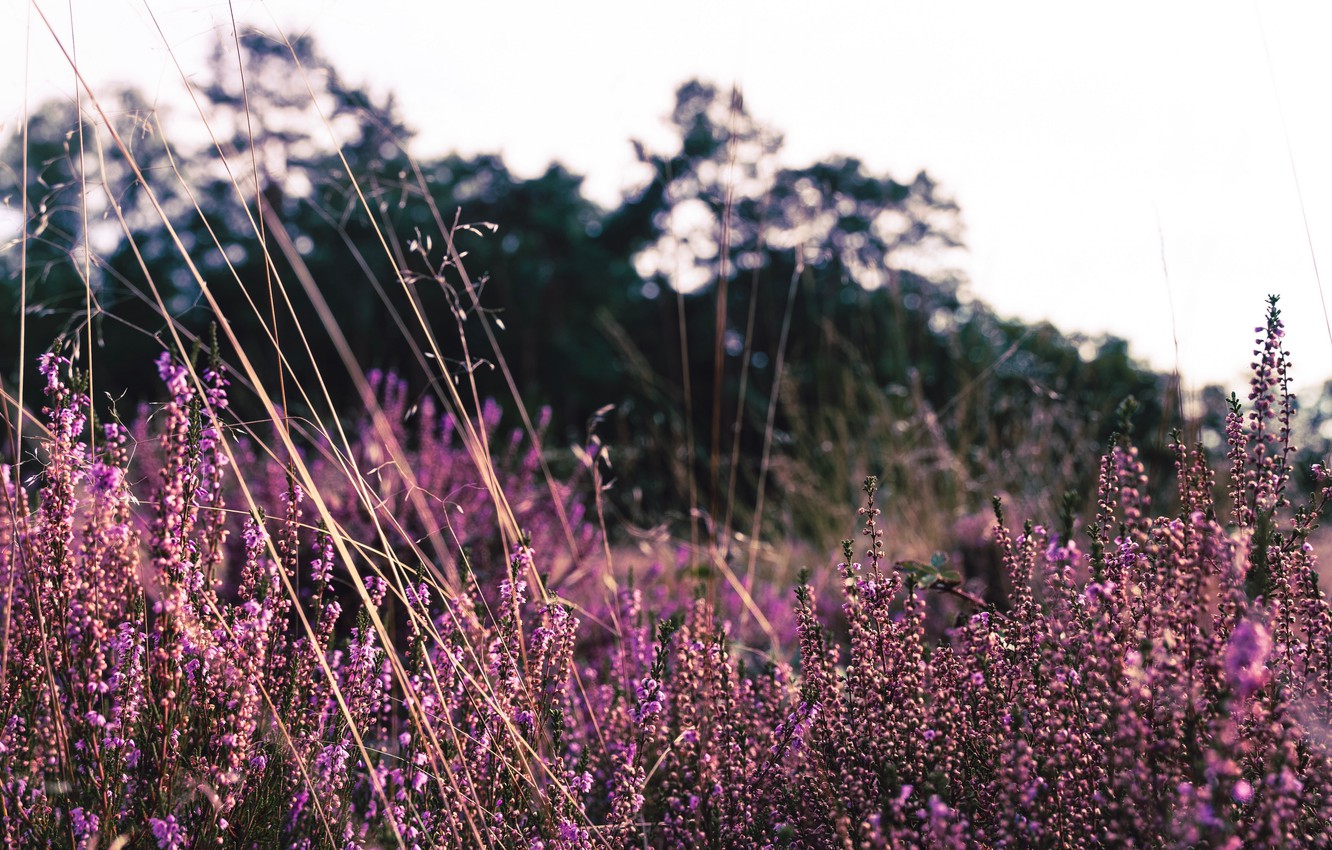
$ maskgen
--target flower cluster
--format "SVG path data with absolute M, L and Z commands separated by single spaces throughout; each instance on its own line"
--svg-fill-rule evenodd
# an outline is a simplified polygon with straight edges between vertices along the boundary
M 1332 491 L 1321 467 L 1311 504 L 1295 508 L 1287 494 L 1293 402 L 1275 305 L 1261 334 L 1249 415 L 1236 403 L 1227 425 L 1230 465 L 1223 509 L 1207 453 L 1174 438 L 1178 498 L 1164 511 L 1150 504 L 1137 450 L 1118 439 L 1103 458 L 1095 516 L 1076 539 L 1031 522 L 1014 528 L 997 508 L 993 537 L 1003 563 L 1003 605 L 960 591 L 944 572 L 892 561 L 875 480 L 866 481 L 862 552 L 847 540 L 837 571 L 835 625 L 804 576 L 784 617 L 767 611 L 777 643 L 762 647 L 728 615 L 730 602 L 705 589 L 683 603 L 668 576 L 622 583 L 598 557 L 572 487 L 546 484 L 535 448 L 513 441 L 507 503 L 533 533 L 506 543 L 492 490 L 464 475 L 472 452 L 453 439 L 460 426 L 422 403 L 410 434 L 404 386 L 387 376 L 375 379 L 386 415 L 366 424 L 352 451 L 268 462 L 252 442 L 230 440 L 221 374 L 162 359 L 169 401 L 137 427 L 139 473 L 130 474 L 130 432 L 113 425 L 91 434 L 88 404 L 61 357 L 45 357 L 47 437 L 41 477 L 27 480 L 0 466 L 0 588 L 0 844 L 6 847 L 589 848 L 1315 847 L 1332 843 L 1332 609 L 1321 589 L 1310 534 Z M 948 629 L 932 624 L 943 597 L 963 608 Z M 564 585 L 541 569 L 548 554 L 568 566 Z M 339 485 L 337 469 L 365 471 Z M 546 511 L 553 490 L 565 510 Z

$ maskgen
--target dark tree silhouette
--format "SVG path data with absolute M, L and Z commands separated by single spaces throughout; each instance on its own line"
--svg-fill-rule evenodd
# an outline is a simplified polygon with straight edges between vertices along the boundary
M 488 322 L 526 404 L 553 408 L 553 447 L 584 439 L 589 416 L 613 405 L 601 428 L 619 479 L 609 503 L 635 522 L 702 516 L 714 526 L 749 522 L 736 505 L 753 505 L 766 467 L 771 515 L 792 517 L 797 533 L 823 539 L 865 471 L 884 471 L 887 484 L 919 488 L 919 469 L 931 470 L 930 487 L 956 511 L 976 510 L 994 492 L 1032 487 L 1016 446 L 1039 442 L 1053 452 L 1108 438 L 1117 405 L 1130 393 L 1143 402 L 1136 424 L 1143 445 L 1162 444 L 1161 378 L 1138 367 L 1118 340 L 1090 347 L 1051 328 L 1002 320 L 972 298 L 950 263 L 963 238 L 959 209 L 926 173 L 899 182 L 845 156 L 795 168 L 781 161 L 781 135 L 750 116 L 740 96 L 694 80 L 680 87 L 671 117 L 677 142 L 662 152 L 634 143 L 655 177 L 608 211 L 584 198 L 581 177 L 556 164 L 534 179 L 519 179 L 495 156 L 414 159 L 407 154 L 412 134 L 390 98 L 379 99 L 339 78 L 307 38 L 284 44 L 252 32 L 242 37 L 239 65 L 231 43 L 221 43 L 199 88 L 203 116 L 158 116 L 133 92 L 117 93 L 111 117 L 142 168 L 145 185 L 108 149 L 106 173 L 87 173 L 90 227 L 84 232 L 77 120 L 68 104 L 45 106 L 29 123 L 27 231 L 27 359 L 52 344 L 87 345 L 83 245 L 90 244 L 95 381 L 131 405 L 156 392 L 150 369 L 169 317 L 201 339 L 216 317 L 144 189 L 151 188 L 234 333 L 251 351 L 268 390 L 281 389 L 290 413 L 346 414 L 360 403 L 349 381 L 317 382 L 340 361 L 295 265 L 328 301 L 357 363 L 399 371 L 417 394 L 462 376 L 465 343 L 479 395 L 505 399 L 509 388 L 484 328 Z M 20 251 L 6 250 L 0 303 L 10 327 L 18 327 Z M 23 150 L 17 135 L 4 146 L 0 192 L 17 211 Z M 173 126 L 206 121 L 211 140 L 197 149 L 174 148 Z M 9 382 L 19 367 L 16 334 L 0 334 L 0 371 Z M 449 260 L 443 232 L 456 236 L 471 287 Z M 1096 471 L 1068 465 L 1059 484 L 1085 483 Z M 118 200 L 131 236 L 125 237 L 106 199 Z M 83 148 L 95 146 L 91 118 L 84 126 Z M 929 446 L 927 461 L 903 451 Z

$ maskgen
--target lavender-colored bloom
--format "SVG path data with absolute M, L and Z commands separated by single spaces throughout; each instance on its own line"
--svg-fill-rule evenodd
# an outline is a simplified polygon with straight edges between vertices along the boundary
M 795 607 L 757 583 L 744 600 L 724 588 L 687 603 L 670 561 L 605 594 L 585 508 L 574 505 L 572 538 L 553 520 L 538 458 L 501 434 L 493 446 L 515 450 L 511 502 L 534 541 L 506 553 L 475 543 L 465 581 L 449 576 L 460 554 L 428 538 L 445 527 L 462 540 L 500 539 L 489 495 L 461 479 L 469 456 L 454 420 L 423 403 L 418 434 L 402 430 L 411 396 L 403 382 L 381 374 L 374 382 L 403 458 L 386 451 L 383 433 L 368 427 L 345 467 L 345 452 L 269 464 L 251 444 L 233 444 L 222 377 L 204 371 L 202 389 L 169 357 L 158 364 L 172 398 L 136 434 L 135 470 L 124 431 L 87 441 L 88 401 L 67 384 L 67 361 L 44 358 L 51 440 L 34 491 L 0 466 L 0 499 L 33 510 L 0 520 L 0 580 L 7 641 L 0 718 L 0 845 L 43 846 L 124 833 L 163 847 L 204 846 L 512 847 L 875 846 L 1056 846 L 1067 836 L 1094 836 L 1112 846 L 1326 846 L 1332 767 L 1313 720 L 1332 716 L 1332 611 L 1317 584 L 1310 517 L 1286 505 L 1288 407 L 1279 322 L 1271 321 L 1260 344 L 1252 412 L 1227 419 L 1235 514 L 1228 528 L 1211 500 L 1216 483 L 1205 453 L 1174 443 L 1179 506 L 1153 511 L 1142 457 L 1123 440 L 1104 456 L 1089 538 L 1065 539 L 1036 524 L 1017 533 L 997 521 L 992 538 L 1011 597 L 1004 607 L 904 583 L 888 559 L 895 532 L 867 485 L 861 548 L 799 589 Z M 578 555 L 590 581 L 546 584 L 551 559 Z M 1260 519 L 1264 519 L 1266 586 L 1250 587 Z M 374 479 L 345 486 L 349 467 L 378 470 Z M 376 617 L 364 609 L 349 570 L 358 571 Z M 254 506 L 240 496 L 235 476 L 246 475 Z M 495 408 L 484 411 L 486 431 L 499 425 Z M 698 555 L 680 547 L 680 567 Z
M 1242 805 L 1246 805 L 1252 801 L 1254 794 L 1254 790 L 1252 784 L 1246 780 L 1242 779 L 1235 783 L 1232 793 L 1233 799 L 1238 803 Z
M 183 850 L 187 845 L 187 837 L 173 815 L 168 815 L 165 819 L 149 818 L 149 826 L 160 850 Z
M 1236 626 L 1226 646 L 1225 657 L 1225 673 L 1231 686 L 1241 698 L 1247 698 L 1266 684 L 1270 676 L 1267 663 L 1272 650 L 1272 638 L 1267 629 L 1256 621 L 1245 619 Z
M 87 812 L 81 807 L 76 807 L 70 811 L 70 817 L 76 842 L 84 842 L 91 838 L 95 837 L 100 821 L 98 814 L 91 812 Z

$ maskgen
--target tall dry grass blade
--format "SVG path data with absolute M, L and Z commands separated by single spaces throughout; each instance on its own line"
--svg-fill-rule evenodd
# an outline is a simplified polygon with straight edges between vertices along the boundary
M 232 28 L 233 43 L 236 49 L 237 69 L 240 81 L 249 147 L 252 175 L 257 199 L 262 197 L 261 186 L 249 94 L 246 82 L 244 62 L 234 4 L 228 0 L 228 7 Z M 271 264 L 266 262 L 264 268 L 275 351 L 282 351 L 273 287 L 273 269 Z M 264 209 L 262 204 L 257 204 L 257 234 L 261 251 L 265 257 L 269 257 Z M 285 369 L 278 368 L 279 391 L 284 417 L 289 411 L 285 383 Z
M 40 6 L 35 6 L 52 38 L 70 63 L 90 101 L 101 117 L 125 162 L 143 186 L 144 194 L 163 223 L 176 249 L 222 325 L 246 372 L 253 383 L 268 414 L 275 422 L 280 418 L 275 404 L 263 387 L 255 367 L 232 330 L 213 294 L 210 286 L 193 261 L 151 186 L 141 171 L 131 151 L 113 125 Z M 368 765 L 371 761 L 360 731 L 356 729 L 349 709 L 326 659 L 319 656 L 318 660 L 360 752 Z M 288 434 L 283 431 L 280 435 L 288 454 L 294 459 L 302 481 L 323 518 L 334 524 L 326 504 L 320 495 Z M 163 315 L 168 312 L 141 256 L 131 240 L 131 245 L 161 307 Z M 385 806 L 390 805 L 382 784 L 372 771 L 370 777 L 371 785 Z M 351 568 L 350 574 L 359 594 L 368 603 L 370 596 L 357 572 Z M 373 606 L 366 606 L 377 631 L 385 637 L 388 633 Z M 186 367 L 192 381 L 202 394 L 203 383 L 189 359 L 185 357 Z M 130 229 L 119 204 L 112 198 L 111 205 L 123 230 L 128 233 Z M 185 352 L 185 346 L 172 325 L 168 325 L 177 352 Z M 256 504 L 242 477 L 237 479 L 243 489 L 248 503 Z M 343 544 L 340 553 L 349 565 L 353 560 Z M 399 846 L 406 847 L 395 823 L 393 829 Z M 311 639 L 315 635 L 302 614 L 302 623 Z M 285 590 L 294 597 L 295 591 L 284 578 Z M 223 440 L 223 445 L 230 456 L 231 448 Z
M 1301 182 L 1294 154 L 1284 108 L 1276 78 L 1270 49 L 1262 17 L 1260 5 L 1255 0 L 1254 9 L 1269 74 L 1269 79 L 1281 124 L 1287 156 L 1300 210 L 1305 235 L 1326 327 L 1329 343 L 1332 343 L 1332 318 L 1329 314 L 1326 296 L 1323 287 Z
M 730 530 L 717 526 L 721 508 L 720 501 L 720 469 L 723 381 L 725 370 L 725 341 L 729 303 L 729 254 L 732 235 L 732 215 L 734 210 L 735 174 L 738 140 L 736 126 L 741 110 L 741 92 L 736 86 L 731 92 L 730 119 L 724 198 L 722 208 L 718 274 L 715 295 L 715 303 L 713 388 L 711 418 L 711 447 L 709 459 L 709 505 L 708 520 L 710 524 L 709 551 L 715 551 L 719 540 L 724 538 Z
M 747 600 L 751 597 L 761 532 L 768 476 L 771 460 L 771 450 L 775 428 L 775 421 L 785 367 L 787 348 L 799 282 L 805 271 L 802 249 L 797 247 L 796 260 L 788 289 L 775 363 L 773 389 L 769 400 L 756 494 L 756 503 L 751 527 L 746 570 L 743 583 L 743 595 Z M 778 642 L 764 617 L 758 621 L 772 637 L 774 647 Z M 746 612 L 752 607 L 757 612 L 756 606 L 746 605 Z
M 29 6 L 25 20 L 24 93 L 23 97 L 21 186 L 20 193 L 22 215 L 21 222 L 19 289 L 19 366 L 17 378 L 17 395 L 12 397 L 0 385 L 0 392 L 4 392 L 5 417 L 12 439 L 13 477 L 22 483 L 23 440 L 24 420 L 31 417 L 36 420 L 25 408 L 25 383 L 27 304 L 27 281 L 29 153 L 29 130 L 28 81 L 31 59 L 31 10 Z M 8 577 L 5 595 L 3 632 L 0 634 L 0 681 L 5 681 L 8 671 L 11 642 L 10 635 L 15 576 L 11 572 Z M 19 505 L 6 504 L 5 508 L 17 526 L 26 521 Z M 10 558 L 17 562 L 23 557 L 22 548 L 14 538 L 11 542 Z M 15 410 L 11 420 L 9 412 L 10 402 Z
M 80 212 L 83 238 L 81 275 L 85 292 L 85 319 L 87 332 L 86 341 L 86 368 L 89 398 L 95 398 L 94 341 L 93 304 L 91 270 L 91 253 L 85 156 L 84 119 L 82 104 L 82 93 L 76 82 L 74 86 L 77 123 L 78 145 L 78 178 L 80 186 Z M 69 0 L 71 57 L 77 65 L 77 51 L 72 0 Z M 90 449 L 96 449 L 96 430 L 95 409 L 90 407 L 89 413 Z
M 556 491 L 554 476 L 549 466 L 541 440 L 519 391 L 511 369 L 496 336 L 488 315 L 481 307 L 478 291 L 462 262 L 453 237 L 458 223 L 457 216 L 452 228 L 446 227 L 440 211 L 428 189 L 428 184 L 416 158 L 408 154 L 408 159 L 423 198 L 444 241 L 448 255 L 460 275 L 496 362 L 510 392 L 510 396 L 519 414 L 528 438 L 536 450 L 549 493 L 573 560 L 573 569 L 579 569 L 577 549 L 571 525 L 562 499 Z M 534 578 L 541 585 L 539 577 Z
M 740 464 L 741 438 L 745 421 L 745 412 L 753 349 L 753 339 L 756 322 L 760 274 L 756 267 L 752 272 L 743 351 L 741 355 L 741 368 L 733 423 L 724 519 L 722 523 L 726 536 L 723 554 L 728 554 L 734 534 L 733 528 Z M 762 226 L 759 227 L 759 251 L 763 248 Z

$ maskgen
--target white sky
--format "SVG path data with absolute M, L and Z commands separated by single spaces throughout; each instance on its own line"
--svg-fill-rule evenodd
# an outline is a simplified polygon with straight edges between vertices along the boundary
M 639 178 L 628 138 L 661 144 L 676 85 L 693 75 L 742 86 L 750 113 L 786 134 L 786 160 L 795 166 L 840 151 L 903 180 L 926 168 L 961 205 L 970 249 L 965 264 L 973 293 L 1008 315 L 1051 320 L 1065 330 L 1128 337 L 1137 355 L 1166 370 L 1178 362 L 1189 385 L 1217 381 L 1240 390 L 1267 292 L 1281 293 L 1299 385 L 1332 377 L 1332 351 L 1290 159 L 1297 170 L 1314 249 L 1332 283 L 1332 50 L 1332 5 L 1313 2 L 1120 2 L 1095 8 L 1081 3 L 722 0 L 649 1 L 441 0 L 287 0 L 270 3 L 236 0 L 240 21 L 313 33 L 321 50 L 350 81 L 397 93 L 403 117 L 420 131 L 416 154 L 502 152 L 518 174 L 535 175 L 552 157 L 589 176 L 588 189 L 599 202 L 613 204 L 621 188 Z M 164 103 L 181 104 L 181 84 L 164 46 L 170 44 L 187 68 L 199 68 L 217 27 L 230 27 L 227 3 L 144 0 L 72 0 L 79 61 L 94 85 L 132 80 Z M 43 9 L 66 40 L 70 28 L 67 2 L 0 0 L 0 121 L 10 133 L 21 119 L 27 54 L 29 102 L 72 94 L 71 74 L 35 12 L 26 54 L 29 8 Z M 154 11 L 166 35 L 158 35 L 146 9 Z

